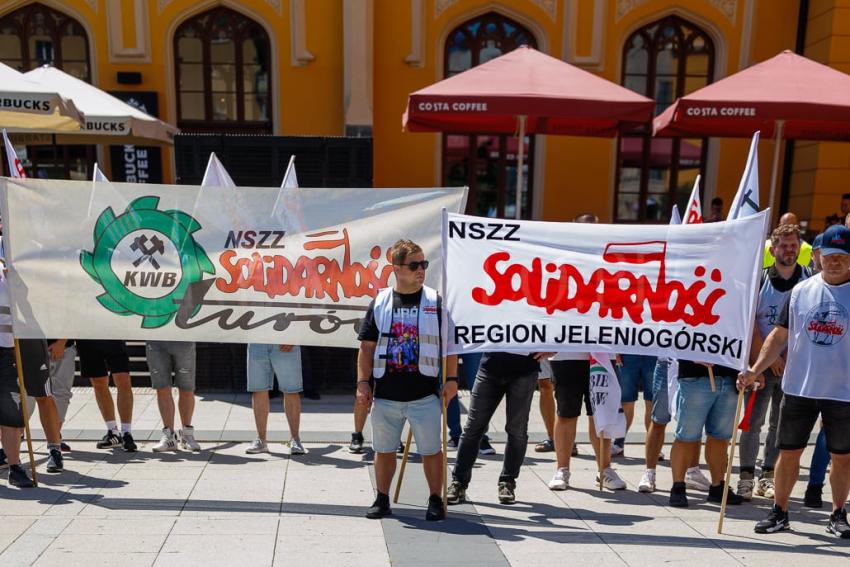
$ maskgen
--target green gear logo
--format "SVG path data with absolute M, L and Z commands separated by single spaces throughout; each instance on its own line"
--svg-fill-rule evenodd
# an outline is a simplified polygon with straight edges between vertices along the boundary
M 92 251 L 82 251 L 80 257 L 81 266 L 91 278 L 104 288 L 105 293 L 97 297 L 101 305 L 115 314 L 126 316 L 138 315 L 142 317 L 142 328 L 160 328 L 172 320 L 189 285 L 202 280 L 204 273 L 215 274 L 215 268 L 204 250 L 195 240 L 193 234 L 202 227 L 193 217 L 179 210 L 158 211 L 159 196 L 143 196 L 132 201 L 121 215 L 116 217 L 111 207 L 105 209 L 97 219 L 94 230 L 94 247 Z

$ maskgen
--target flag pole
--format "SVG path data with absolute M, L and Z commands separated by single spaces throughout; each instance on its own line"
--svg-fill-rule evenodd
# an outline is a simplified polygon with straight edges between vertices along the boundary
M 28 453 L 34 487 L 38 487 L 38 480 L 36 467 L 32 444 L 32 439 L 29 424 L 29 416 L 27 404 L 27 396 L 24 381 L 22 359 L 19 340 L 15 337 L 14 342 L 17 372 L 18 378 L 19 393 L 21 401 L 21 407 Z
M 739 391 L 736 407 L 736 412 L 732 437 L 730 445 L 730 451 L 726 469 L 725 478 L 724 489 L 722 497 L 717 533 L 722 534 L 723 523 L 726 510 L 730 483 L 731 481 L 732 466 L 736 447 L 738 426 L 743 403 L 744 389 Z
M 447 401 L 444 392 L 446 384 L 447 366 L 447 357 L 444 352 L 442 358 L 442 387 L 441 391 L 442 437 L 442 499 L 444 512 L 447 516 L 448 506 L 447 497 L 448 479 L 447 431 Z
M 409 428 L 404 450 L 398 478 L 393 498 L 393 503 L 397 503 L 399 498 L 402 483 L 412 441 L 412 429 Z
M 521 212 L 522 200 L 522 193 L 524 158 L 524 142 L 527 116 L 522 115 L 518 117 L 519 126 L 518 131 L 517 168 L 517 173 L 516 196 L 515 202 L 516 210 L 515 218 L 518 220 L 522 218 Z

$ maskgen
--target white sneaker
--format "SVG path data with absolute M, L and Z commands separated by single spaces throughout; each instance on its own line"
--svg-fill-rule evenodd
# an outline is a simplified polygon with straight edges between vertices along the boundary
M 708 491 L 711 485 L 711 483 L 704 475 L 697 465 L 697 467 L 688 468 L 685 477 L 686 488 L 704 491 Z
M 602 483 L 603 487 L 612 490 L 624 490 L 626 487 L 626 483 L 619 476 L 614 469 L 609 467 L 603 470 L 602 477 Z M 599 482 L 599 475 L 597 473 L 596 481 L 598 485 Z
M 153 452 L 157 452 L 178 451 L 178 439 L 176 434 L 170 428 L 163 428 L 161 440 L 151 448 Z
M 202 449 L 195 439 L 194 434 L 194 427 L 188 426 L 180 430 L 180 443 L 182 448 L 194 452 L 198 452 Z
M 256 438 L 249 446 L 245 451 L 247 454 L 251 454 L 268 453 L 269 451 L 267 443 L 259 438 Z
M 751 475 L 749 475 L 749 478 L 744 478 L 743 472 L 737 484 L 737 494 L 747 501 L 752 500 L 755 482 Z
M 569 469 L 564 467 L 565 468 L 558 468 L 555 473 L 551 481 L 549 481 L 548 486 L 550 490 L 566 490 L 569 485 L 570 473 Z
M 656 471 L 653 469 L 647 469 L 643 474 L 638 486 L 638 492 L 645 493 L 653 493 L 656 489 Z
M 289 443 L 289 455 L 303 455 L 308 452 L 303 446 L 300 439 L 292 438 Z

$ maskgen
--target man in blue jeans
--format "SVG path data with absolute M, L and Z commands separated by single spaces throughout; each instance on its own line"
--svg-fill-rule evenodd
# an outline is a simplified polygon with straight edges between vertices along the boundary
M 459 396 L 455 396 L 449 403 L 447 409 L 447 424 L 449 431 L 448 449 L 457 449 L 462 431 L 460 415 L 460 407 Z M 468 353 L 460 356 L 460 370 L 470 391 L 474 389 L 476 375 L 478 371 L 483 353 Z M 478 454 L 485 455 L 495 454 L 495 450 L 492 446 L 489 440 L 489 436 L 485 433 L 481 440 Z
M 649 431 L 653 395 L 652 386 L 657 357 L 646 355 L 627 355 L 621 355 L 621 365 L 618 377 L 621 388 L 621 401 L 626 420 L 626 429 L 627 435 L 632 425 L 635 411 L 635 405 L 639 396 L 639 390 L 643 390 L 643 395 L 645 407 L 645 415 L 644 419 L 646 431 Z M 624 455 L 625 438 L 616 439 L 612 444 L 611 449 L 612 456 Z
M 675 439 L 671 453 L 673 483 L 668 504 L 673 507 L 688 507 L 685 478 L 686 472 L 699 451 L 703 430 L 706 434 L 705 454 L 711 480 L 707 501 L 718 503 L 722 501 L 724 491 L 728 491 L 727 504 L 741 504 L 743 499 L 726 486 L 723 477 L 726 468 L 728 444 L 735 426 L 734 419 L 737 404 L 736 370 L 713 364 L 715 389 L 713 391 L 708 369 L 709 365 L 683 360 L 679 362 L 678 412 Z

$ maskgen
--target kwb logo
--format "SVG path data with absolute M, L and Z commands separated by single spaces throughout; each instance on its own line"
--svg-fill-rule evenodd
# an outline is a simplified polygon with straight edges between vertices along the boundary
M 575 266 L 567 263 L 558 265 L 552 262 L 544 264 L 540 258 L 533 258 L 530 269 L 522 264 L 510 264 L 511 256 L 509 252 L 498 252 L 491 255 L 484 261 L 483 270 L 492 279 L 495 289 L 491 294 L 478 286 L 471 291 L 473 300 L 483 305 L 494 306 L 506 301 L 527 301 L 528 305 L 545 308 L 550 315 L 556 311 L 576 311 L 584 315 L 596 307 L 600 316 L 621 319 L 627 316 L 635 323 L 643 323 L 643 314 L 647 304 L 653 321 L 670 323 L 681 322 L 693 326 L 716 323 L 720 317 L 713 312 L 714 304 L 727 293 L 717 285 L 723 280 L 720 270 L 713 269 L 709 277 L 715 288 L 699 299 L 707 287 L 705 267 L 699 266 L 694 271 L 695 281 L 687 285 L 680 281 L 668 281 L 666 277 L 666 240 L 631 243 L 611 243 L 606 245 L 602 258 L 606 263 L 631 265 L 658 264 L 657 278 L 653 283 L 648 276 L 621 269 L 614 271 L 600 267 L 587 277 Z
M 156 328 L 167 324 L 178 310 L 182 299 L 189 285 L 202 279 L 204 273 L 215 274 L 215 269 L 205 252 L 191 235 L 202 227 L 195 219 L 178 210 L 158 211 L 159 197 L 148 196 L 135 199 L 120 216 L 116 217 L 111 208 L 105 209 L 98 218 L 94 231 L 94 249 L 90 252 L 82 250 L 80 258 L 83 269 L 106 291 L 96 299 L 107 309 L 119 315 L 141 315 L 143 328 Z

